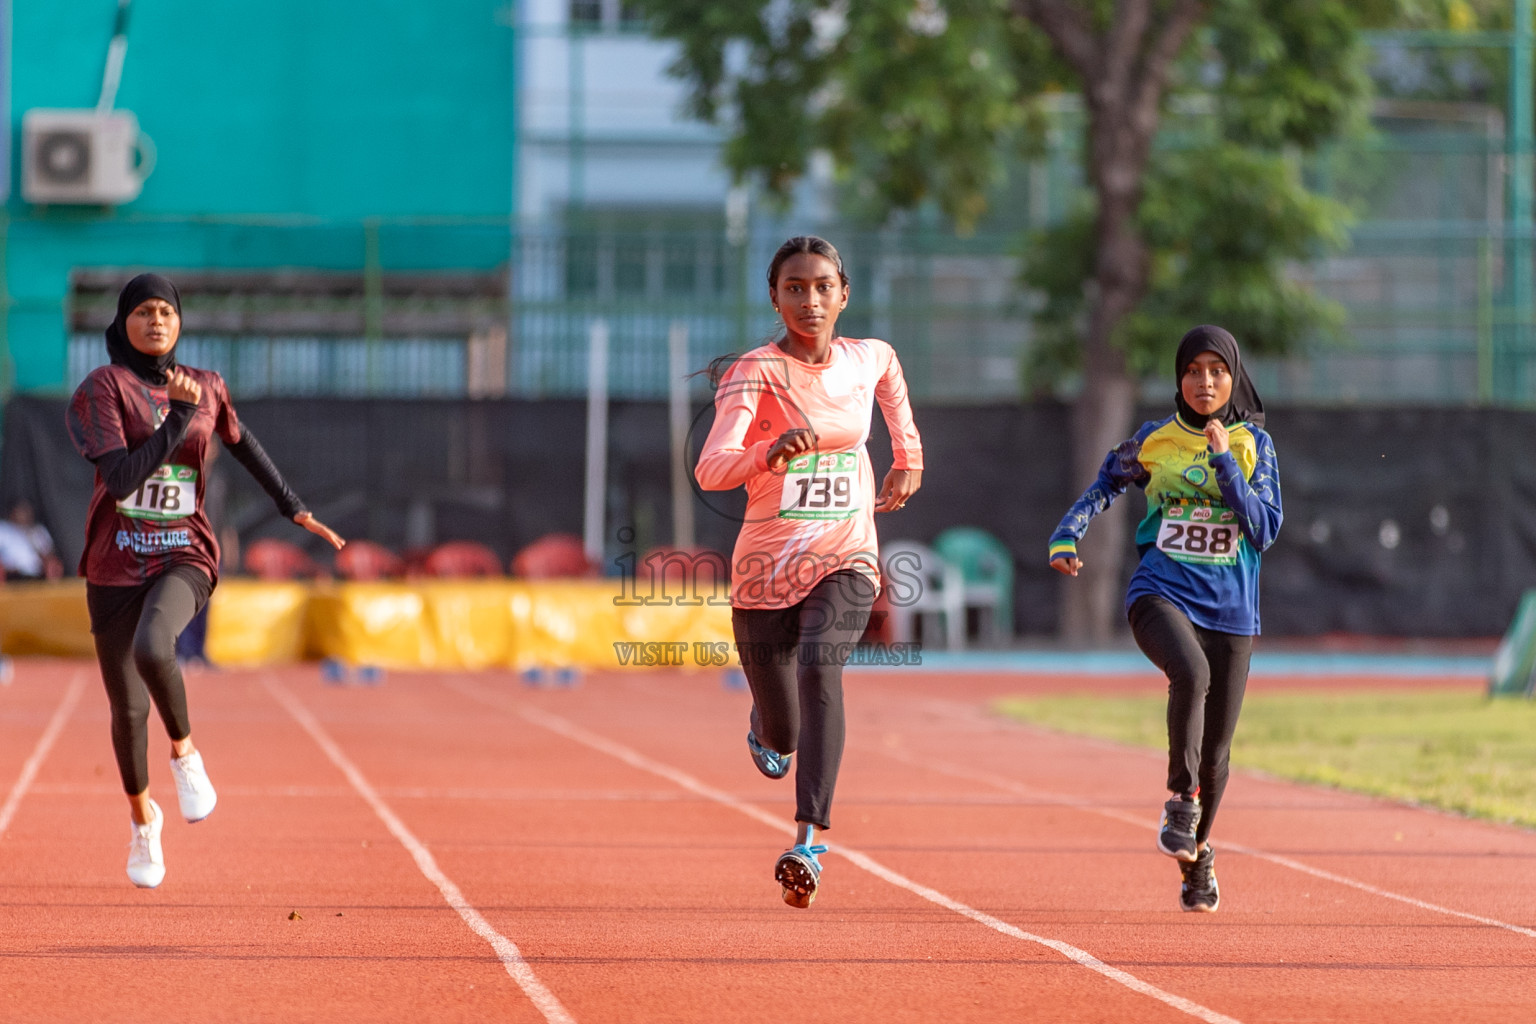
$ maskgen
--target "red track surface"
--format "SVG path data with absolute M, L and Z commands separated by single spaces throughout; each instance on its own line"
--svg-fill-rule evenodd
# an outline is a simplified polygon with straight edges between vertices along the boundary
M 195 733 L 221 797 L 215 814 L 194 827 L 178 820 L 157 724 L 150 768 L 166 826 L 167 881 L 156 891 L 136 891 L 125 878 L 126 810 L 111 761 L 106 704 L 91 665 L 23 662 L 0 702 L 0 866 L 1 1019 L 9 1021 L 748 1021 L 1389 1021 L 1396 1024 L 1536 1020 L 1536 834 L 1250 776 L 1234 777 L 1215 839 L 1224 902 L 1214 917 L 1179 913 L 1175 864 L 1152 851 L 1152 827 L 1162 796 L 1156 755 L 1001 723 L 983 713 L 986 698 L 1056 682 L 868 673 L 849 676 L 849 739 L 832 837 L 855 852 L 827 856 L 822 895 L 808 913 L 782 906 L 770 868 L 786 837 L 751 815 L 789 822 L 792 787 L 759 778 L 744 752 L 747 695 L 723 690 L 714 674 L 628 674 L 589 678 L 577 691 L 530 690 L 504 675 L 391 675 L 380 688 L 323 687 L 314 669 L 201 675 L 189 681 Z M 422 865 L 463 895 L 456 913 Z M 503 938 L 499 952 L 465 921 L 481 920 Z M 414 859 L 400 836 L 426 846 Z

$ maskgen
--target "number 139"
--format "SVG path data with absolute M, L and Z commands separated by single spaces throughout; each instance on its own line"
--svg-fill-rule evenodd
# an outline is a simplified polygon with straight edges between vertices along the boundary
M 839 475 L 834 477 L 820 476 L 799 479 L 800 494 L 797 500 L 797 507 L 806 508 L 845 508 L 849 506 L 851 495 L 851 485 L 848 477 Z

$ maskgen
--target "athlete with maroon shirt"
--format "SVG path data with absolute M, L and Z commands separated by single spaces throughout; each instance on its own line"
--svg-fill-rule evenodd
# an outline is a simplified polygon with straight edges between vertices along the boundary
M 143 273 L 124 286 L 106 340 L 111 363 L 90 373 L 72 396 L 66 423 L 77 450 L 97 467 L 79 573 L 87 578 L 87 599 L 98 660 L 111 707 L 113 746 L 133 818 L 127 874 L 136 886 L 155 887 L 163 880 L 162 813 L 148 793 L 148 714 L 152 700 L 169 734 L 180 808 L 187 821 L 200 821 L 212 811 L 217 798 L 191 737 L 184 684 L 175 658 L 175 639 L 210 596 L 218 577 L 219 548 L 203 509 L 205 467 L 215 434 L 274 500 L 283 514 L 340 549 L 346 542 L 310 514 L 277 471 L 253 434 L 240 424 L 220 374 L 178 365 L 174 353 L 181 325 L 179 292 L 166 277 Z

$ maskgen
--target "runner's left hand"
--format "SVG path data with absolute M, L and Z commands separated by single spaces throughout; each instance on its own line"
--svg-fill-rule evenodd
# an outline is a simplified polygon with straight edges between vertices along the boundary
M 335 532 L 315 518 L 312 513 L 306 512 L 294 516 L 294 521 L 307 530 L 323 538 L 337 550 L 341 550 L 347 542 Z
M 893 511 L 902 508 L 908 499 L 920 489 L 922 470 L 905 470 L 891 469 L 885 477 L 874 511 L 879 512 Z
M 1229 451 L 1229 433 L 1224 425 L 1217 420 L 1212 419 L 1207 422 L 1204 431 L 1212 454 L 1221 454 Z

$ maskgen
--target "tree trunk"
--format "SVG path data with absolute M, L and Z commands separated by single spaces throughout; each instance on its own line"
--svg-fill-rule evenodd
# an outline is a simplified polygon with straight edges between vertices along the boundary
M 1083 342 L 1084 388 L 1073 413 L 1073 486 L 1087 487 L 1108 451 L 1131 433 L 1136 386 L 1127 373 L 1122 352 L 1113 345 L 1115 329 L 1144 297 L 1149 279 L 1148 250 L 1137 229 L 1136 216 L 1169 70 L 1196 25 L 1208 11 L 1209 0 L 1115 0 L 1113 21 L 1100 32 L 1086 5 L 1066 0 L 1014 0 L 1013 8 L 1049 35 L 1056 50 L 1080 74 L 1088 117 L 1088 174 L 1096 197 L 1095 262 L 1087 328 Z M 1115 632 L 1127 517 L 1118 507 L 1100 517 L 1078 548 L 1085 567 L 1084 576 L 1066 581 L 1061 630 L 1065 639 L 1101 644 Z
M 1130 513 L 1122 500 L 1096 519 L 1078 546 L 1079 556 L 1085 567 L 1079 577 L 1062 579 L 1064 591 L 1060 627 L 1062 639 L 1080 646 L 1102 646 L 1113 638 L 1121 619 L 1123 562 Z M 1123 371 L 1116 373 L 1085 374 L 1084 389 L 1073 408 L 1071 468 L 1074 492 L 1079 493 L 1092 482 L 1108 452 L 1132 433 L 1136 386 Z
M 1071 463 L 1075 488 L 1082 490 L 1092 482 L 1107 453 L 1132 433 L 1137 386 L 1127 373 L 1123 353 L 1113 345 L 1114 330 L 1144 297 L 1149 275 L 1148 250 L 1134 222 L 1141 197 L 1141 183 L 1150 149 L 1150 134 L 1138 130 L 1120 104 L 1089 102 L 1090 169 L 1097 200 L 1095 272 L 1083 353 L 1083 390 L 1074 407 Z M 1121 502 L 1097 518 L 1079 546 L 1079 556 L 1085 567 L 1081 576 L 1068 580 L 1062 608 L 1061 634 L 1068 642 L 1100 646 L 1113 638 L 1121 621 L 1121 590 L 1129 515 Z

